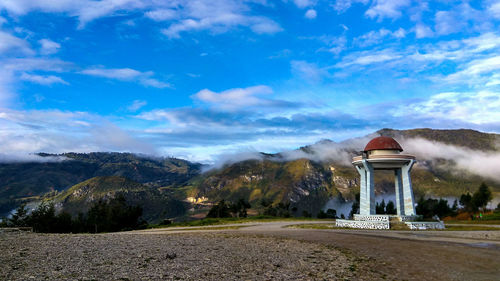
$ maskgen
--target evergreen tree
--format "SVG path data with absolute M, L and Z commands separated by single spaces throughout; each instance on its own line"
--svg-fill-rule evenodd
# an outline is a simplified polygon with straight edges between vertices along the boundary
M 396 214 L 397 212 L 397 210 L 396 209 L 393 201 L 389 201 L 386 206 L 385 211 L 386 214 Z
M 472 201 L 472 197 L 469 192 L 466 194 L 462 194 L 459 200 L 460 204 L 462 205 L 464 210 L 468 212 L 474 212 L 476 209 Z
M 17 208 L 15 212 L 10 219 L 8 219 L 7 225 L 17 227 L 24 227 L 28 226 L 28 210 L 25 203 L 23 203 Z
M 472 202 L 476 208 L 480 208 L 484 210 L 489 201 L 491 201 L 493 197 L 492 198 L 492 193 L 488 186 L 483 182 L 480 186 L 478 190 L 473 194 L 472 198 Z

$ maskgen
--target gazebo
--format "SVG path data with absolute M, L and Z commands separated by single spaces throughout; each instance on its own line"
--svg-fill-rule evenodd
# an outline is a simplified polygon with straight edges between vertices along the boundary
M 354 220 L 337 220 L 336 225 L 340 227 L 347 227 L 373 229 L 390 229 L 391 224 L 400 223 L 404 223 L 411 229 L 439 229 L 444 228 L 443 222 L 420 222 L 416 221 L 421 217 L 416 214 L 411 178 L 411 170 L 415 162 L 415 156 L 406 154 L 400 154 L 403 150 L 399 143 L 391 137 L 381 136 L 370 140 L 360 155 L 353 157 L 352 163 L 360 175 L 360 214 L 354 214 Z M 374 178 L 376 170 L 390 170 L 394 172 L 395 193 L 397 213 L 396 215 L 377 215 L 375 211 L 375 197 Z

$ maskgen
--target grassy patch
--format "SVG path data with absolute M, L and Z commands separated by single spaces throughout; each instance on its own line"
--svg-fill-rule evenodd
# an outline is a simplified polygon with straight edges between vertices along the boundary
M 465 224 L 478 225 L 485 224 L 496 225 L 500 225 L 500 220 L 448 220 L 450 221 L 445 221 L 445 225 L 450 224 Z
M 496 227 L 485 226 L 479 225 L 444 225 L 447 227 L 442 231 L 500 231 L 500 228 Z
M 238 226 L 227 226 L 209 227 L 192 227 L 184 229 L 165 229 L 165 231 L 186 231 L 205 230 L 223 230 L 238 229 L 246 227 L 248 227 L 251 225 L 242 225 Z
M 171 227 L 194 226 L 221 225 L 226 224 L 246 223 L 253 222 L 262 222 L 285 221 L 306 221 L 319 220 L 315 218 L 305 218 L 301 217 L 287 218 L 268 216 L 252 216 L 254 217 L 242 218 L 205 218 L 205 219 L 174 223 L 167 225 L 151 225 L 150 228 L 164 228 Z
M 297 224 L 295 225 L 290 225 L 286 227 L 290 228 L 294 228 L 309 229 L 333 229 L 334 227 L 330 224 Z

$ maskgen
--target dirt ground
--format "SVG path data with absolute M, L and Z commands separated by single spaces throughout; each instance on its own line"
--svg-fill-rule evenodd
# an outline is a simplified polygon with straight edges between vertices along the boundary
M 300 222 L 269 222 L 265 223 L 251 223 L 235 228 L 208 227 L 191 230 L 187 228 L 169 228 L 96 235 L 84 234 L 40 234 L 21 232 L 0 232 L 0 280 L 500 280 L 500 231 L 418 231 L 374 231 L 331 229 L 302 229 L 286 227 Z
M 329 230 L 317 229 L 302 229 L 286 227 L 295 224 L 301 224 L 305 222 L 274 222 L 270 223 L 255 223 L 248 226 L 230 231 L 243 235 L 258 235 L 262 237 L 270 236 L 311 242 L 331 246 L 364 261 L 368 260 L 370 271 L 374 271 L 390 280 L 500 280 L 500 231 L 389 231 L 333 229 Z M 161 233 L 162 229 L 145 231 L 141 233 Z M 178 233 L 185 231 L 181 228 L 177 230 L 167 229 Z M 325 223 L 323 220 L 316 223 Z

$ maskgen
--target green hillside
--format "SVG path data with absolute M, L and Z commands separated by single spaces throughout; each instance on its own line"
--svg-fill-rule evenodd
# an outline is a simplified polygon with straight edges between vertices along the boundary
M 333 185 L 330 172 L 321 164 L 305 159 L 299 159 L 294 161 L 284 162 L 265 160 L 261 161 L 255 160 L 242 161 L 226 167 L 220 170 L 210 172 L 198 186 L 198 196 L 204 196 L 213 201 L 225 200 L 236 201 L 241 198 L 247 200 L 254 206 L 258 208 L 263 201 L 275 204 L 282 202 L 290 203 L 292 208 L 297 208 L 296 213 L 301 214 L 302 210 L 317 212 L 320 207 L 317 203 L 323 204 L 327 202 L 328 198 L 339 194 Z
M 150 222 L 156 222 L 166 218 L 180 216 L 184 214 L 186 209 L 186 204 L 179 200 L 169 196 L 155 187 L 146 186 L 137 182 L 122 177 L 112 176 L 107 176 L 103 177 L 94 177 L 78 184 L 54 196 L 43 199 L 56 203 L 56 206 L 74 215 L 80 212 L 85 213 L 96 202 L 100 200 L 108 200 L 115 197 L 119 194 L 123 195 L 129 204 L 134 205 L 140 205 L 143 209 L 143 218 Z
M 65 160 L 56 162 L 6 163 L 0 164 L 0 215 L 16 207 L 23 200 L 32 200 L 48 192 L 61 191 L 90 178 L 98 176 L 116 176 L 125 177 L 131 180 L 155 187 L 166 186 L 182 186 L 194 176 L 199 174 L 201 165 L 180 159 L 170 158 L 151 158 L 129 153 L 65 153 L 59 155 L 39 154 L 43 157 L 63 156 Z

